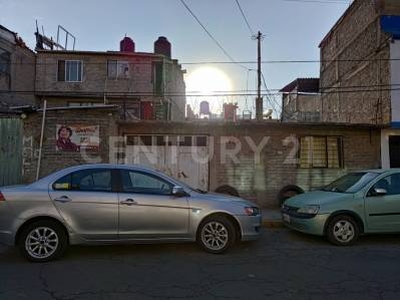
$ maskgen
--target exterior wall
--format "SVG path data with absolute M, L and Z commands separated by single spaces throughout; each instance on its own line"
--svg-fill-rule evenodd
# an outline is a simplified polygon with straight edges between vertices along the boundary
M 36 61 L 35 53 L 27 48 L 21 39 L 17 38 L 16 34 L 4 29 L 0 28 L 0 49 L 9 53 L 10 53 L 10 58 L 9 73 L 2 73 L 0 69 L 0 91 L 10 91 L 7 93 L 0 93 L 0 107 L 2 104 L 6 106 L 35 105 L 34 85 L 35 71 L 35 59 Z
M 321 105 L 321 98 L 319 94 L 308 94 L 294 93 L 290 93 L 285 95 L 284 94 L 283 103 L 282 121 L 314 122 L 320 121 Z
M 382 12 L 376 3 L 384 1 L 364 0 L 355 0 L 347 11 L 321 43 L 321 59 L 320 84 L 322 96 L 322 121 L 334 122 L 377 124 L 389 124 L 391 119 L 390 100 L 390 93 L 387 87 L 390 85 L 390 37 L 381 31 L 379 17 Z
M 390 46 L 391 54 L 390 59 L 391 57 L 391 83 L 393 87 L 391 94 L 391 105 L 392 111 L 391 118 L 392 126 L 395 126 L 396 128 L 400 128 L 400 91 L 399 87 L 400 79 L 400 40 L 394 40 Z
M 229 185 L 238 190 L 241 196 L 254 201 L 263 206 L 276 206 L 278 202 L 278 194 L 284 186 L 295 184 L 306 190 L 322 186 L 351 170 L 375 168 L 380 167 L 380 130 L 376 129 L 319 125 L 281 124 L 277 123 L 261 124 L 232 124 L 170 123 L 159 124 L 151 123 L 121 123 L 119 130 L 120 137 L 126 134 L 181 135 L 206 135 L 210 137 L 211 144 L 209 152 L 213 154 L 209 162 L 210 177 L 209 189 L 214 190 L 223 185 Z M 306 135 L 341 136 L 343 140 L 344 167 L 337 169 L 300 169 L 298 163 L 298 138 Z M 262 149 L 258 162 L 254 155 L 254 150 L 258 148 Z
M 39 95 L 49 100 L 49 106 L 64 106 L 71 102 L 105 102 L 130 107 L 131 104 L 140 101 L 146 101 L 153 102 L 157 111 L 158 103 L 171 103 L 172 116 L 176 120 L 184 120 L 185 92 L 182 71 L 176 61 L 171 61 L 160 55 L 149 55 L 111 52 L 85 52 L 63 51 L 39 51 L 37 63 L 36 88 Z M 81 82 L 66 82 L 57 80 L 58 60 L 79 60 L 83 62 L 83 74 Z M 107 69 L 107 60 L 129 61 L 129 78 L 108 79 Z M 164 63 L 164 92 L 158 96 L 154 95 L 154 62 Z M 164 96 L 164 94 L 171 94 L 173 96 Z
M 40 174 L 40 178 L 64 167 L 81 164 L 99 162 L 109 162 L 109 145 L 108 141 L 109 137 L 117 135 L 117 131 L 116 120 L 119 119 L 119 113 L 114 109 L 95 109 L 46 110 L 45 128 L 44 133 Z M 64 125 L 78 124 L 83 125 L 99 125 L 100 150 L 94 153 L 72 152 L 68 152 L 56 151 L 56 145 L 57 135 L 56 128 L 57 124 Z M 37 171 L 42 119 L 42 112 L 36 112 L 28 115 L 24 122 L 23 153 L 23 182 L 31 182 L 35 180 Z

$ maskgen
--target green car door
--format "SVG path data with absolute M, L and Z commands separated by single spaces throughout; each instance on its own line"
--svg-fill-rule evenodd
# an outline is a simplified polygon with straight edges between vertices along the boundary
M 367 232 L 400 232 L 400 173 L 394 173 L 383 178 L 373 185 L 369 192 L 367 194 L 365 201 L 365 215 L 367 222 Z M 376 189 L 380 189 L 380 193 L 376 193 Z

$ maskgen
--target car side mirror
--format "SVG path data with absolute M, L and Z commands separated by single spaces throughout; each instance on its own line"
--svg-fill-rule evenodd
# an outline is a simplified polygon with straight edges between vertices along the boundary
M 187 194 L 183 188 L 184 187 L 178 186 L 174 186 L 172 190 L 172 195 L 176 197 L 183 197 L 187 195 Z
M 387 194 L 387 190 L 383 188 L 373 188 L 373 195 L 376 196 L 382 196 Z

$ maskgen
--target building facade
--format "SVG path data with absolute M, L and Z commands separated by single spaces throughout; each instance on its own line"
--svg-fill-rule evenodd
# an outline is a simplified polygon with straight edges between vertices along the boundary
M 375 124 L 386 126 L 381 132 L 382 168 L 400 167 L 400 126 L 400 94 L 398 86 L 400 82 L 399 60 L 400 54 L 400 2 L 395 0 L 355 0 L 320 44 L 321 54 L 320 88 L 322 103 L 321 112 L 322 120 L 327 122 Z
M 5 111 L 12 107 L 27 105 L 36 105 L 34 90 L 35 86 L 35 64 L 36 58 L 35 53 L 28 48 L 20 37 L 14 32 L 0 25 L 0 110 Z
M 281 89 L 282 95 L 282 111 L 281 120 L 284 122 L 320 122 L 321 106 L 321 100 L 319 90 L 319 78 L 298 78 Z
M 121 106 L 123 119 L 168 120 L 185 120 L 185 86 L 183 76 L 184 72 L 176 59 L 171 59 L 171 46 L 165 37 L 160 37 L 154 44 L 154 53 L 135 52 L 135 45 L 130 38 L 124 38 L 121 42 L 119 51 L 97 52 L 92 51 L 38 50 L 37 55 L 36 80 L 36 94 L 42 99 L 46 99 L 49 107 L 74 106 L 87 106 L 113 104 Z

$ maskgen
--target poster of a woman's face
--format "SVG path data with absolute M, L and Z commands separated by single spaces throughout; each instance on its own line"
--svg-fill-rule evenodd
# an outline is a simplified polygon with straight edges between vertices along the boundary
M 56 140 L 56 151 L 63 151 L 78 152 L 83 149 L 91 151 L 99 151 L 99 126 L 97 125 L 93 126 L 89 125 L 56 125 L 56 132 L 57 133 Z
M 58 130 L 58 137 L 56 147 L 57 145 L 57 150 L 64 151 L 72 151 L 74 152 L 79 151 L 79 147 L 74 143 L 71 140 L 73 133 L 72 129 L 70 127 L 62 125 Z

